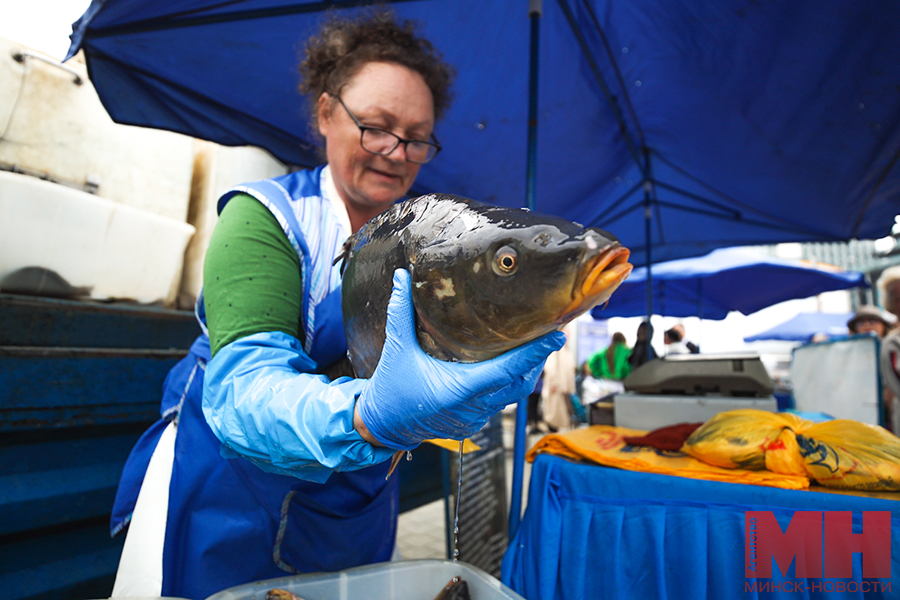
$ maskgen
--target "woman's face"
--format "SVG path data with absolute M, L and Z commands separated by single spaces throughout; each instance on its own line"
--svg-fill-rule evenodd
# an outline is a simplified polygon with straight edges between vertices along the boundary
M 863 334 L 866 333 L 875 333 L 880 338 L 884 337 L 886 330 L 885 324 L 880 320 L 873 317 L 864 317 L 856 321 L 855 328 L 855 333 Z
M 360 147 L 360 130 L 341 104 L 327 94 L 323 94 L 318 101 L 318 127 L 326 142 L 326 154 L 336 186 L 350 213 L 352 222 L 355 215 L 362 215 L 367 219 L 381 212 L 405 194 L 412 185 L 419 171 L 420 165 L 406 161 L 405 147 L 402 143 L 388 155 L 375 155 Z M 372 62 L 367 64 L 338 92 L 347 109 L 353 113 L 362 125 L 385 129 L 405 139 L 429 141 L 434 125 L 434 109 L 431 91 L 420 74 L 405 67 L 391 63 Z

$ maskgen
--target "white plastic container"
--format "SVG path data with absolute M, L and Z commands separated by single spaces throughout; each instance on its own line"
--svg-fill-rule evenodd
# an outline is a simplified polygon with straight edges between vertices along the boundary
M 264 600 L 268 591 L 275 588 L 287 590 L 306 600 L 432 600 L 453 577 L 460 577 L 467 581 L 471 600 L 524 600 L 521 596 L 484 571 L 464 563 L 445 560 L 410 560 L 384 563 L 354 568 L 339 572 L 302 575 L 271 579 L 233 587 L 210 596 L 207 600 Z
M 66 68 L 80 73 L 82 85 L 75 84 L 73 75 L 68 71 L 34 58 L 25 58 L 21 63 L 13 59 L 13 54 L 41 53 L 0 35 L 0 131 L 6 130 L 0 149 L 0 164 L 17 166 L 27 172 L 37 172 L 80 187 L 90 181 L 97 185 L 97 197 L 181 222 L 187 221 L 193 168 L 194 139 L 188 136 L 160 130 L 114 123 L 103 106 L 87 75 L 87 69 L 78 56 L 67 62 Z M 1 19 L 8 10 L 0 12 Z
M 142 303 L 162 302 L 168 306 L 173 304 L 179 288 L 185 249 L 195 230 L 191 225 L 153 213 L 120 204 L 80 191 L 25 175 L 0 171 L 0 279 L 23 267 L 42 267 L 56 272 L 72 286 L 90 288 L 93 299 L 130 299 Z

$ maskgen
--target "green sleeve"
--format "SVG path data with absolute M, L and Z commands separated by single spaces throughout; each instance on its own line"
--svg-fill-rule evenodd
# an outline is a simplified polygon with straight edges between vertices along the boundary
M 260 202 L 245 194 L 238 194 L 229 201 L 223 210 L 213 232 L 205 258 L 203 279 L 204 299 L 212 355 L 229 343 L 254 333 L 279 331 L 301 339 L 300 314 L 302 303 L 302 293 L 299 257 L 272 213 Z
M 619 381 L 625 379 L 631 372 L 631 366 L 628 360 L 632 351 L 628 347 L 623 344 L 618 348 L 616 350 L 616 354 L 614 357 L 618 377 Z
M 588 366 L 591 373 L 593 377 L 598 378 L 602 378 L 602 371 L 603 351 L 598 351 L 591 356 L 588 360 Z

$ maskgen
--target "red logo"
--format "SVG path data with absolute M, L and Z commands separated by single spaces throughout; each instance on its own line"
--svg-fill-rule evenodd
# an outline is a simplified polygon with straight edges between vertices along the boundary
M 891 513 L 887 511 L 863 511 L 863 529 L 861 533 L 852 533 L 852 512 L 845 511 L 796 511 L 786 531 L 782 530 L 771 511 L 746 511 L 745 516 L 745 578 L 772 578 L 773 562 L 777 564 L 783 577 L 795 560 L 795 577 L 800 578 L 853 578 L 853 553 L 862 553 L 862 579 L 891 578 Z

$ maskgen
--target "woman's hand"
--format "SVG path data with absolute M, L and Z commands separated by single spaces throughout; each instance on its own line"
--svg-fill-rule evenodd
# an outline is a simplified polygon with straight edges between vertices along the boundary
M 464 439 L 475 433 L 498 411 L 532 392 L 548 356 L 563 346 L 566 336 L 560 332 L 553 332 L 490 360 L 474 363 L 461 363 L 441 361 L 426 354 L 419 346 L 415 331 L 414 314 L 409 273 L 399 268 L 394 274 L 392 294 L 387 311 L 386 340 L 378 366 L 356 401 L 354 424 L 364 439 L 372 438 L 381 445 L 398 450 L 412 449 L 425 439 L 436 438 Z

